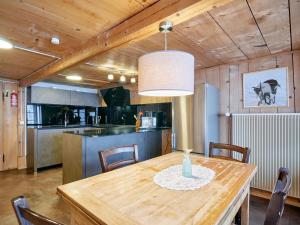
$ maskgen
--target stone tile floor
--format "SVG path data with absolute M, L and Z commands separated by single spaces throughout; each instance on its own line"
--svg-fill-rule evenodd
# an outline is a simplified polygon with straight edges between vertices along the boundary
M 32 209 L 37 212 L 64 224 L 70 224 L 69 210 L 62 200 L 56 195 L 56 187 L 62 183 L 62 168 L 55 168 L 39 172 L 36 176 L 28 174 L 27 175 L 25 170 L 16 170 L 0 172 L 0 225 L 17 225 L 17 221 L 13 210 L 11 206 L 10 200 L 19 195 L 23 195 L 27 198 Z M 267 200 L 262 199 L 250 196 L 250 225 L 256 225 L 263 224 L 265 212 L 268 204 Z M 300 225 L 300 208 L 290 206 L 286 206 L 280 225 Z

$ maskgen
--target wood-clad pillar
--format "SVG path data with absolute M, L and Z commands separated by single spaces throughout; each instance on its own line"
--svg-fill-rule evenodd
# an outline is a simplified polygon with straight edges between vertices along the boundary
M 2 81 L 0 87 L 1 85 L 1 92 L 2 94 L 0 104 L 0 111 L 1 109 L 0 118 L 1 131 L 0 134 L 0 142 L 2 151 L 0 150 L 1 157 L 0 170 L 5 170 L 17 168 L 18 162 L 17 164 L 18 148 L 18 107 L 12 106 L 11 103 L 11 95 L 13 92 L 17 93 L 18 89 L 18 84 L 13 82 L 7 81 Z

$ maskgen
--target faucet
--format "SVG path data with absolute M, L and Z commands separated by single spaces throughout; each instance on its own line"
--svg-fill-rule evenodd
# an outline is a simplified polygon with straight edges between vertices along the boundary
M 123 125 L 125 125 L 125 119 L 123 114 L 121 118 L 123 121 Z
M 67 117 L 67 113 L 65 113 L 64 116 L 64 126 L 67 127 L 68 123 Z

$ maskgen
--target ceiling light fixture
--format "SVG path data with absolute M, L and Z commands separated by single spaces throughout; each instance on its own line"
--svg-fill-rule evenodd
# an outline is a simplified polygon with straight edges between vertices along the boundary
M 13 45 L 9 42 L 3 39 L 0 39 L 0 48 L 5 49 L 9 49 L 13 48 Z
M 123 75 L 121 75 L 120 78 L 120 82 L 124 83 L 125 81 L 126 83 L 126 77 Z
M 66 77 L 66 79 L 74 81 L 78 81 L 82 80 L 82 77 L 78 75 L 70 75 Z
M 112 74 L 108 74 L 108 78 L 107 76 L 108 80 L 112 81 L 113 79 L 114 81 L 114 75 Z
M 160 32 L 164 33 L 165 45 L 165 49 L 162 51 L 158 51 L 146 54 L 140 57 L 138 61 L 138 89 L 140 95 L 151 96 L 179 96 L 190 95 L 194 93 L 194 56 L 186 52 L 173 50 L 167 50 L 167 33 L 172 31 L 172 22 L 166 21 L 161 23 L 159 28 Z
M 59 45 L 60 44 L 60 40 L 58 36 L 53 36 L 51 39 L 51 43 L 55 45 Z
M 132 84 L 136 83 L 136 78 L 134 77 L 130 79 L 130 81 Z

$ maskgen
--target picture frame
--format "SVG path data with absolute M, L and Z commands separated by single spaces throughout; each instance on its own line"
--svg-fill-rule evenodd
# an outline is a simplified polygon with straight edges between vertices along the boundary
M 289 90 L 288 89 L 288 67 L 282 67 L 278 68 L 253 72 L 243 73 L 243 98 L 244 108 L 250 108 L 257 107 L 261 108 L 266 107 L 288 107 Z

